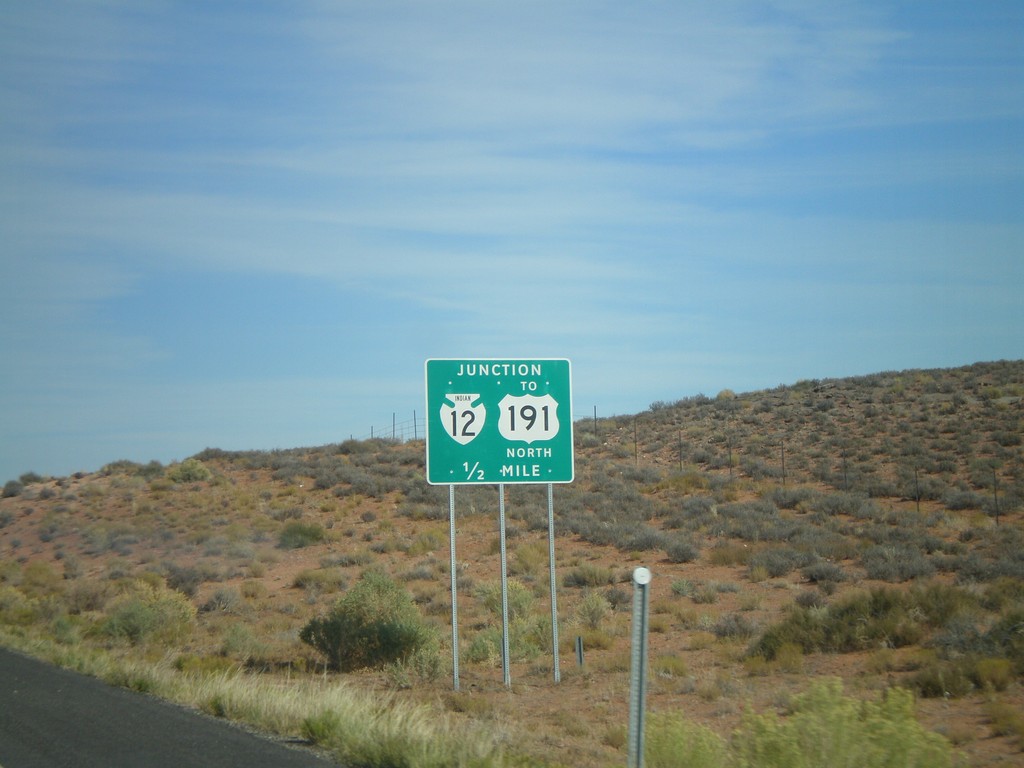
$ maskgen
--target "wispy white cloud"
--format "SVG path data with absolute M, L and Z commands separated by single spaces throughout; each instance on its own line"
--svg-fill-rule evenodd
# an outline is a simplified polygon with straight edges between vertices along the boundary
M 690 393 L 858 371 L 853 367 L 916 365 L 991 350 L 1000 357 L 1021 352 L 1014 302 L 1023 283 L 1020 138 L 1024 116 L 1020 11 L 999 2 L 923 10 L 875 3 L 735 2 L 706 5 L 526 2 L 508 6 L 454 1 L 425 4 L 398 2 L 305 3 L 282 9 L 123 3 L 11 6 L 0 13 L 0 192 L 0 278 L 13 299 L 0 305 L 0 354 L 18 368 L 1 386 L 15 407 L 0 413 L 4 433 L 26 440 L 38 423 L 42 434 L 103 432 L 111 447 L 135 433 L 138 445 L 216 441 L 217 432 L 261 445 L 319 435 L 310 414 L 338 400 L 370 410 L 384 400 L 419 399 L 419 357 L 451 354 L 572 356 L 582 397 L 617 411 Z M 225 306 L 255 305 L 256 331 L 322 339 L 266 362 L 243 358 L 257 348 L 236 323 L 214 327 L 198 350 L 166 329 L 188 305 L 158 288 L 165 277 L 252 292 Z M 333 356 L 345 360 L 298 376 L 294 360 Z M 217 294 L 198 294 L 204 321 L 216 324 Z M 247 412 L 263 410 L 267 429 L 244 426 Z M 322 310 L 305 317 L 304 299 Z M 410 380 L 389 378 L 407 366 Z

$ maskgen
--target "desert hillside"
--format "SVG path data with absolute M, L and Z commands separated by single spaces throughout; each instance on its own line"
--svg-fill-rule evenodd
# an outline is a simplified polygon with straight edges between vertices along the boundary
M 816 680 L 840 678 L 847 697 L 876 701 L 892 688 L 912 692 L 920 724 L 973 766 L 1024 765 L 1024 361 L 1003 361 L 945 370 L 910 370 L 657 402 L 641 414 L 576 421 L 576 482 L 554 488 L 561 682 L 553 682 L 546 487 L 506 486 L 512 686 L 502 680 L 497 488 L 460 486 L 455 495 L 461 690 L 453 691 L 448 489 L 424 483 L 424 442 L 379 439 L 267 452 L 208 449 L 176 465 L 115 460 L 98 472 L 51 479 L 29 472 L 6 483 L 0 503 L 0 642 L 66 662 L 93 653 L 145 662 L 185 677 L 244 674 L 285 688 L 302 680 L 338 681 L 472 725 L 483 723 L 506 750 L 538 765 L 620 766 L 625 760 L 632 569 L 642 564 L 652 570 L 648 711 L 679 714 L 727 740 L 749 711 L 787 715 Z M 308 639 L 308 627 L 366 582 L 366 573 L 383 574 L 406 594 L 431 638 L 430 652 L 346 671 Z M 198 701 L 199 707 L 230 716 L 220 705 Z M 315 727 L 302 734 L 318 743 Z

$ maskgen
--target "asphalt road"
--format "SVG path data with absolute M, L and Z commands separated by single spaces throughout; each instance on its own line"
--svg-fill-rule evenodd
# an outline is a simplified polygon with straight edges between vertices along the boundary
M 148 696 L 113 687 L 95 679 L 54 667 L 0 648 L 0 767 L 5 768 L 308 768 L 338 768 L 337 764 L 316 756 L 312 752 L 265 739 L 226 723 Z

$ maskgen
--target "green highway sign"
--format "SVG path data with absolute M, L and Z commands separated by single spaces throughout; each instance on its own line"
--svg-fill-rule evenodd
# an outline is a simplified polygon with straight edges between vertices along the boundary
M 428 359 L 426 363 L 426 451 L 427 483 L 436 484 L 566 483 L 573 481 L 574 465 L 571 402 L 570 363 L 565 359 Z

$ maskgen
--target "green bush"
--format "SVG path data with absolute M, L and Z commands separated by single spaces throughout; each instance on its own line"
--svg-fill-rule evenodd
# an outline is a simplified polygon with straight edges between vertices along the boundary
M 901 582 L 933 575 L 936 567 L 917 547 L 906 545 L 893 545 L 889 546 L 877 545 L 869 548 L 863 553 L 861 560 L 869 579 L 881 580 L 891 582 Z
M 709 728 L 687 721 L 682 715 L 675 713 L 658 713 L 651 716 L 645 729 L 644 762 L 650 768 L 720 768 L 727 765 L 728 752 L 726 743 Z
M 1024 608 L 1018 608 L 1010 611 L 999 619 L 984 636 L 984 641 L 991 655 L 1008 659 L 1014 666 L 1019 673 L 1024 673 L 1024 634 L 1021 630 L 1024 625 Z
M 300 640 L 323 654 L 331 668 L 341 671 L 382 667 L 390 663 L 403 661 L 419 650 L 432 646 L 436 641 L 430 628 L 422 619 L 409 593 L 382 572 L 370 570 L 366 572 L 350 591 L 340 598 L 327 616 L 312 619 L 300 630 Z
M 845 697 L 839 679 L 815 683 L 805 694 L 795 697 L 789 715 L 781 718 L 773 712 L 758 714 L 748 711 L 729 741 L 723 740 L 708 728 L 687 721 L 678 714 L 654 714 L 649 718 L 645 732 L 644 763 L 652 768 L 815 768 L 822 765 L 840 768 L 946 768 L 953 765 L 952 748 L 946 739 L 923 728 L 915 718 L 912 693 L 898 688 L 889 689 L 877 703 Z
M 542 651 L 537 630 L 541 626 L 541 622 L 531 623 L 523 621 L 510 622 L 509 633 L 509 651 L 510 661 L 514 663 L 531 661 L 537 658 Z M 492 626 L 475 633 L 463 655 L 466 662 L 486 664 L 496 666 L 500 664 L 502 659 L 502 633 L 499 627 Z M 550 641 L 550 635 L 544 639 Z M 546 643 L 550 648 L 550 642 Z M 547 627 L 549 632 L 550 623 Z
M 178 591 L 137 580 L 131 584 L 128 592 L 115 600 L 110 606 L 107 617 L 100 626 L 100 631 L 107 636 L 125 639 L 135 645 L 149 641 L 170 643 L 179 641 L 188 636 L 195 622 L 196 610 L 188 598 Z
M 947 661 L 933 660 L 917 670 L 906 680 L 905 684 L 923 698 L 958 698 L 970 692 L 973 687 L 970 674 L 970 663 L 966 660 Z
M 318 523 L 306 523 L 299 521 L 292 521 L 285 525 L 279 535 L 278 546 L 283 549 L 298 549 L 318 543 L 324 540 L 326 536 L 324 529 Z
M 611 610 L 611 605 L 604 595 L 596 591 L 589 591 L 577 606 L 574 615 L 581 625 L 590 629 L 598 629 Z
M 764 568 L 769 578 L 778 578 L 786 575 L 796 568 L 809 565 L 814 557 L 787 546 L 764 548 L 751 556 L 748 562 L 748 568 L 751 572 L 756 568 Z
M 903 768 L 940 768 L 953 765 L 950 744 L 941 736 L 926 730 L 915 719 L 912 693 L 897 688 L 889 689 L 879 702 L 863 702 L 843 696 L 841 681 L 835 680 L 815 684 L 807 693 L 795 698 L 790 716 L 781 719 L 774 713 L 746 714 L 730 744 L 735 768 L 798 768 L 816 766 L 887 766 Z
M 563 584 L 566 588 L 577 587 L 599 587 L 614 583 L 615 579 L 614 573 L 611 569 L 590 563 L 584 563 L 573 568 L 562 577 Z
M 41 607 L 38 600 L 26 597 L 21 591 L 12 586 L 0 585 L 0 625 L 30 625 L 38 619 L 41 612 Z
M 686 538 L 679 537 L 671 541 L 665 548 L 666 554 L 670 562 L 677 563 L 687 563 L 692 562 L 697 559 L 700 553 L 699 549 L 693 542 Z
M 196 458 L 190 458 L 185 460 L 180 464 L 172 469 L 167 473 L 167 477 L 173 482 L 178 483 L 186 483 L 199 482 L 209 480 L 212 476 L 212 472 Z
M 533 592 L 520 581 L 510 577 L 507 581 L 507 596 L 509 620 L 513 621 L 526 619 L 531 613 L 535 599 Z M 476 596 L 491 613 L 500 619 L 502 615 L 501 588 L 500 582 L 489 582 L 479 586 L 476 591 Z
M 919 642 L 924 632 L 920 622 L 922 612 L 915 605 L 912 598 L 894 589 L 882 588 L 852 594 L 840 602 L 823 610 L 815 608 L 795 606 L 782 621 L 770 627 L 752 646 L 749 655 L 759 655 L 771 661 L 781 646 L 787 643 L 797 644 L 805 653 L 821 652 L 850 652 L 877 647 L 882 644 L 891 647 L 902 647 Z

